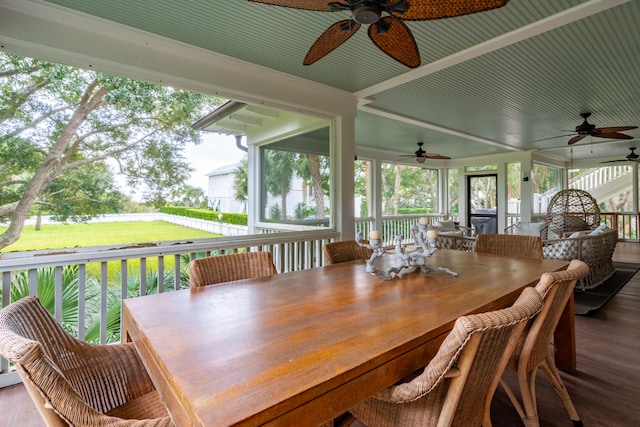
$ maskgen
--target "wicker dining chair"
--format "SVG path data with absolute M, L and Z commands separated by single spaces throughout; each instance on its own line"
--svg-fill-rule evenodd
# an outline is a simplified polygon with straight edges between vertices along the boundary
M 17 301 L 0 310 L 0 354 L 12 362 L 47 426 L 51 427 L 74 426 L 78 427 L 89 426 L 113 427 L 138 426 L 169 427 L 174 425 L 132 343 L 109 345 L 98 345 L 86 343 L 71 336 L 62 328 L 42 305 L 37 297 L 30 296 Z
M 189 266 L 190 270 L 190 278 L 189 280 L 191 288 L 232 281 L 272 275 L 277 274 L 277 270 L 273 262 L 271 253 L 264 251 L 252 252 L 232 253 L 196 259 L 192 261 Z
M 323 246 L 323 250 L 325 257 L 326 264 L 328 265 L 358 260 L 365 260 L 369 259 L 373 252 L 371 249 L 359 246 L 355 240 L 343 240 L 345 241 L 340 241 L 328 243 Z
M 527 427 L 539 427 L 535 389 L 535 381 L 538 368 L 545 374 L 562 400 L 574 425 L 583 426 L 580 419 L 555 365 L 552 347 L 553 334 L 567 302 L 572 296 L 577 280 L 587 275 L 589 271 L 587 264 L 579 260 L 572 260 L 567 270 L 543 274 L 536 288 L 544 300 L 544 306 L 541 311 L 528 325 L 510 359 L 505 370 L 517 372 L 518 382 L 522 402 L 521 404 L 505 380 L 501 380 L 501 384 Z
M 453 329 L 444 340 L 435 356 L 417 377 L 390 387 L 358 404 L 349 411 L 369 427 L 432 426 L 490 426 L 490 402 L 506 363 L 528 320 L 541 310 L 542 304 L 541 296 L 533 288 L 527 287 L 511 308 L 460 317 L 455 323 Z
M 513 258 L 543 259 L 542 242 L 541 238 L 538 236 L 505 234 L 480 234 L 476 236 L 476 240 L 474 248 L 474 252 L 498 255 L 509 256 Z

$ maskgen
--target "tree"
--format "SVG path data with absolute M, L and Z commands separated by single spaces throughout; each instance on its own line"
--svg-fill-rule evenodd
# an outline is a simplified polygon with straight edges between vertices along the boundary
M 291 181 L 293 177 L 294 167 L 294 154 L 288 152 L 272 150 L 265 150 L 265 159 L 266 179 L 267 191 L 273 195 L 281 197 L 281 218 L 287 220 L 287 205 L 286 201 L 287 195 L 291 189 Z
M 369 204 L 371 201 L 369 181 L 370 183 L 369 174 L 370 163 L 368 161 L 356 160 L 354 164 L 354 189 L 355 195 L 361 198 L 362 202 L 360 208 L 360 216 L 365 217 L 369 216 Z
M 109 159 L 125 177 L 128 185 L 139 190 L 144 201 L 160 206 L 171 190 L 183 184 L 191 170 L 181 152 L 187 143 L 199 143 L 200 134 L 191 128 L 192 123 L 222 103 L 222 99 L 137 81 L 49 62 L 0 53 L 0 151 L 4 165 L 0 170 L 0 219 L 10 219 L 10 226 L 0 237 L 0 249 L 18 240 L 26 218 L 35 206 L 64 220 L 78 216 L 89 216 L 115 208 L 118 196 L 114 187 L 103 180 L 100 192 L 89 191 L 88 184 L 95 184 L 91 178 Z M 103 179 L 106 169 L 101 169 L 99 176 Z
M 236 168 L 234 172 L 234 176 L 233 180 L 234 184 L 235 199 L 242 202 L 246 202 L 248 199 L 248 158 L 245 156 L 240 162 Z
M 172 196 L 177 199 L 186 206 L 193 206 L 198 207 L 202 200 L 204 200 L 206 196 L 206 192 L 201 188 L 193 186 L 188 184 L 184 184 L 172 192 Z
M 298 175 L 306 181 L 310 181 L 312 185 L 316 210 L 315 218 L 324 218 L 325 214 L 324 197 L 328 190 L 328 164 L 324 165 L 321 163 L 328 163 L 328 157 L 321 158 L 317 155 L 313 154 L 300 154 L 295 163 L 295 170 Z

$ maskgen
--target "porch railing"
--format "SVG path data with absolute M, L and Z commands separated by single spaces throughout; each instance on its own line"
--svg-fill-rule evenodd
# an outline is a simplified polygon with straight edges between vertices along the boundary
M 109 311 L 115 309 L 119 315 L 120 303 L 122 299 L 159 292 L 167 292 L 188 287 L 187 265 L 193 258 L 231 252 L 263 250 L 271 252 L 278 271 L 282 273 L 325 265 L 322 249 L 324 244 L 337 238 L 339 233 L 326 229 L 317 229 L 312 231 L 282 231 L 260 235 L 229 237 L 188 241 L 155 242 L 127 245 L 61 249 L 0 254 L 0 301 L 3 308 L 13 300 L 26 295 L 39 295 L 39 289 L 45 285 L 43 277 L 48 278 L 53 294 L 52 312 L 57 320 L 62 323 L 63 313 L 69 314 L 67 286 L 77 287 L 71 309 L 77 313 L 77 323 L 65 327 L 82 339 L 86 339 L 87 331 L 91 329 L 96 337 L 91 341 L 104 343 L 119 339 L 120 329 L 108 330 Z M 394 235 L 403 235 L 406 243 L 411 237 L 411 228 L 422 214 L 383 218 L 382 231 L 386 246 L 394 246 Z M 605 213 L 601 217 L 610 228 L 617 229 L 621 240 L 638 240 L 639 214 Z M 369 234 L 373 218 L 356 219 L 356 231 L 362 231 L 365 238 Z M 0 387 L 9 384 L 3 378 L 9 367 L 8 361 L 0 358 Z M 445 219 L 442 215 L 429 215 L 433 221 Z M 72 277 L 65 273 L 72 267 Z
M 53 295 L 53 303 L 49 308 L 58 322 L 81 339 L 86 340 L 88 331 L 99 329 L 99 335 L 90 341 L 102 343 L 119 341 L 121 328 L 109 323 L 114 314 L 119 318 L 121 300 L 132 297 L 154 293 L 172 291 L 188 287 L 187 265 L 189 261 L 198 257 L 234 252 L 263 250 L 271 253 L 278 271 L 282 273 L 325 265 L 322 249 L 324 244 L 335 239 L 338 235 L 335 231 L 318 230 L 305 232 L 283 232 L 261 235 L 146 243 L 127 245 L 60 249 L 44 251 L 17 252 L 0 254 L 1 302 L 3 307 L 26 295 L 42 295 L 45 285 Z M 0 358 L 0 387 L 19 382 L 17 375 L 8 374 L 10 366 L 7 360 Z M 74 313 L 72 323 L 63 323 L 63 311 L 67 320 L 70 308 Z M 68 287 L 73 287 L 74 292 L 68 292 Z

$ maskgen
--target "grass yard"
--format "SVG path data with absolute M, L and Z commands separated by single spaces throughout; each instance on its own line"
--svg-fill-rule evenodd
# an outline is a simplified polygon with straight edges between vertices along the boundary
M 220 237 L 220 234 L 216 234 L 159 221 L 152 222 L 127 222 L 51 225 L 44 225 L 40 231 L 36 231 L 34 226 L 25 226 L 19 240 L 13 244 L 3 248 L 0 252 L 7 252 L 80 247 L 110 245 L 204 238 Z M 0 233 L 5 231 L 7 227 L 0 227 Z
M 121 222 L 59 225 L 44 225 L 40 231 L 36 231 L 34 226 L 28 226 L 24 228 L 20 238 L 17 242 L 1 250 L 0 252 L 9 252 L 108 245 L 179 240 L 220 237 L 221 235 L 159 221 L 152 222 Z M 107 265 L 109 286 L 113 287 L 119 284 L 120 261 L 109 261 Z M 88 263 L 87 268 L 87 273 L 96 277 L 100 277 L 100 263 Z M 127 270 L 139 271 L 140 263 L 139 259 L 130 259 L 127 264 Z M 149 257 L 147 261 L 147 269 L 157 271 L 157 257 Z M 172 270 L 174 266 L 174 256 L 165 257 L 165 270 Z M 0 227 L 0 233 L 4 231 L 7 227 Z

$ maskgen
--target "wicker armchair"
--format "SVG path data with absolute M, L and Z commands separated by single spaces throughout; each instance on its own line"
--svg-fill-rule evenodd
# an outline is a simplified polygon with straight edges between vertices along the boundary
M 259 252 L 251 252 L 233 253 L 196 259 L 192 261 L 189 266 L 190 270 L 190 287 L 195 288 L 207 285 L 277 274 L 277 270 L 273 262 L 271 254 L 265 251 Z
M 459 235 L 452 235 L 443 233 L 438 235 L 436 242 L 437 249 L 445 249 L 458 250 L 468 252 L 473 252 L 474 247 L 476 242 L 476 238 L 474 237 Z
M 542 370 L 562 399 L 572 421 L 575 426 L 581 426 L 582 424 L 555 365 L 551 342 L 553 334 L 568 299 L 572 297 L 573 290 L 577 280 L 587 275 L 589 271 L 588 265 L 579 260 L 572 260 L 567 270 L 543 274 L 535 289 L 543 296 L 544 306 L 540 313 L 532 320 L 523 334 L 518 345 L 512 354 L 506 369 L 517 373 L 522 405 L 504 380 L 500 382 L 527 427 L 539 427 L 535 394 L 535 381 L 538 368 Z
M 355 240 L 347 240 L 328 243 L 323 246 L 323 250 L 326 264 L 328 265 L 358 260 L 365 260 L 369 259 L 373 252 L 371 249 L 359 246 Z
M 560 259 L 568 261 L 575 259 L 579 259 L 585 262 L 589 267 L 589 273 L 584 277 L 579 278 L 576 284 L 576 289 L 586 290 L 595 288 L 600 285 L 615 273 L 615 268 L 612 257 L 618 240 L 618 232 L 615 230 L 606 230 L 599 234 L 581 233 L 576 237 L 569 237 L 545 240 L 543 243 L 543 248 L 544 258 L 551 259 Z
M 509 256 L 514 258 L 543 259 L 542 242 L 539 236 L 503 234 L 480 234 L 476 236 L 476 242 L 474 248 L 474 252 L 493 254 L 498 255 Z
M 28 391 L 48 427 L 74 426 L 109 427 L 140 426 L 169 427 L 173 424 L 132 343 L 113 345 L 93 345 L 78 340 L 66 333 L 42 305 L 37 297 L 26 297 L 0 310 L 0 355 L 13 362 Z
M 453 329 L 444 340 L 435 356 L 422 372 L 413 379 L 393 386 L 356 405 L 349 411 L 370 427 L 389 426 L 471 426 L 490 425 L 489 412 L 490 402 L 506 363 L 528 320 L 542 308 L 542 298 L 533 288 L 526 288 L 511 308 L 461 317 L 455 323 Z

